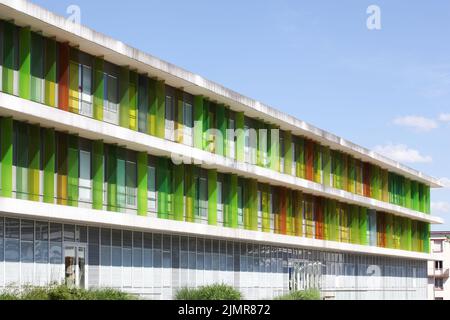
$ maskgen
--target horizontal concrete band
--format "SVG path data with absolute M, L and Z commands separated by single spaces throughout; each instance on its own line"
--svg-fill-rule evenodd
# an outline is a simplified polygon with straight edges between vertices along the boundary
M 281 129 L 289 131 L 296 135 L 302 135 L 317 141 L 332 148 L 349 154 L 355 157 L 387 169 L 391 171 L 434 187 L 442 187 L 438 180 L 344 139 L 270 107 L 258 101 L 251 99 L 195 74 L 161 60 L 88 28 L 73 23 L 62 17 L 24 0 L 0 0 L 0 17 L 7 20 L 14 19 L 15 23 L 22 26 L 30 26 L 32 30 L 41 31 L 45 36 L 55 37 L 58 41 L 67 42 L 94 56 L 103 56 L 107 61 L 119 65 L 126 65 L 133 69 L 137 69 L 139 73 L 146 73 L 164 80 L 167 84 L 184 90 L 194 95 L 202 95 L 230 106 L 234 111 L 243 112 L 248 116 L 261 119 L 266 122 L 278 125 Z
M 182 222 L 127 214 L 73 207 L 69 207 L 14 199 L 0 198 L 0 214 L 27 219 L 40 219 L 65 223 L 82 224 L 114 228 L 121 228 L 146 232 L 156 232 L 194 236 L 246 242 L 255 242 L 263 244 L 314 249 L 372 255 L 376 255 L 421 260 L 431 260 L 431 254 L 421 253 L 367 246 L 297 237 L 237 229 L 212 226 L 195 223 Z
M 216 169 L 220 172 L 236 174 L 243 177 L 257 180 L 263 183 L 267 183 L 277 186 L 284 186 L 310 194 L 338 200 L 350 204 L 354 204 L 408 218 L 434 224 L 444 223 L 442 219 L 396 205 L 365 197 L 292 176 L 254 165 L 240 162 L 185 145 L 169 141 L 121 127 L 50 107 L 0 92 L 0 116 L 12 116 L 14 119 L 37 124 L 44 127 L 54 128 L 60 131 L 79 135 L 81 137 L 94 140 L 102 140 L 106 143 L 119 145 L 137 151 L 146 152 L 153 155 L 171 157 L 174 153 L 190 159 L 207 169 Z

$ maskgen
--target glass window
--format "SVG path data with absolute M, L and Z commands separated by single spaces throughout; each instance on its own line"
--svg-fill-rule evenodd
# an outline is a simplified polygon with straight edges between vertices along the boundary
M 161 268 L 162 266 L 162 238 L 160 234 L 154 234 L 153 237 L 153 263 L 155 268 Z
M 164 235 L 163 238 L 163 268 L 171 268 L 171 237 L 167 235 Z
M 186 237 L 181 237 L 180 244 L 180 267 L 183 269 L 188 269 L 189 266 L 188 262 L 189 258 L 188 256 L 189 252 L 188 247 L 188 238 Z
M 21 241 L 21 262 L 26 263 L 32 263 L 34 260 L 34 242 L 32 241 Z
M 81 201 L 90 202 L 92 197 L 91 194 L 91 153 L 84 150 L 80 150 L 80 154 L 79 163 L 80 168 L 79 191 L 79 200 Z
M 147 174 L 148 180 L 148 207 L 150 212 L 152 212 L 156 213 L 157 211 L 157 202 L 156 181 L 156 168 L 153 166 L 149 165 L 148 168 L 148 176 Z
M 126 202 L 127 206 L 135 208 L 137 204 L 136 203 L 137 174 L 137 166 L 135 161 L 129 161 L 126 161 Z
M 122 265 L 122 234 L 121 230 L 112 230 L 111 234 L 112 236 L 112 266 L 117 267 L 121 267 Z
M 76 226 L 75 236 L 75 240 L 78 242 L 83 243 L 87 243 L 87 227 L 83 226 Z
M 92 102 L 92 68 L 84 65 L 80 65 L 79 80 L 81 97 L 80 106 L 80 114 L 92 117 L 93 113 Z
M 88 264 L 92 266 L 98 266 L 100 263 L 100 230 L 99 228 L 89 227 L 88 230 Z
M 242 186 L 239 185 L 237 189 L 238 195 L 238 224 L 239 226 L 243 226 L 243 190 Z
M 207 179 L 204 177 L 200 177 L 199 180 L 198 186 L 199 204 L 199 216 L 205 220 L 208 216 L 208 190 Z
M 64 241 L 70 242 L 74 242 L 75 240 L 75 226 L 73 225 L 64 225 Z
M 189 265 L 189 269 L 194 270 L 196 269 L 196 238 L 189 238 L 189 259 L 188 263 Z
M 18 239 L 7 239 L 9 238 L 5 239 L 5 261 L 8 262 L 19 262 L 20 242 Z
M 62 224 L 51 223 L 50 226 L 50 241 L 57 242 L 61 242 L 62 240 Z
M 221 181 L 217 181 L 217 213 L 218 221 L 219 225 L 222 225 L 224 221 L 224 209 L 222 195 L 222 191 L 223 185 Z
M 20 220 L 18 219 L 12 219 L 6 218 L 5 221 L 5 238 L 14 239 L 19 239 L 19 234 Z
M 153 266 L 153 254 L 152 249 L 153 243 L 152 234 L 146 233 L 145 232 L 143 241 L 144 247 L 143 261 L 144 267 L 149 268 Z
M 34 221 L 22 220 L 21 223 L 21 240 L 24 241 L 34 241 Z
M 172 252 L 171 250 L 172 256 L 172 268 L 176 269 L 180 267 L 180 237 L 176 236 L 173 236 L 172 239 Z
M 133 266 L 136 267 L 142 267 L 142 262 L 143 256 L 142 258 L 143 250 L 142 252 L 143 242 L 142 244 L 143 238 L 143 234 L 140 232 L 133 232 Z

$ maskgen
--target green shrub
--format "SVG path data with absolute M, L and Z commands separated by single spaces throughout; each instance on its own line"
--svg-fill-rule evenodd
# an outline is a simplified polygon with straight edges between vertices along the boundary
M 285 295 L 280 296 L 275 298 L 275 300 L 319 300 L 321 299 L 321 295 L 319 290 L 311 289 L 312 290 L 299 291 L 295 291 Z
M 133 300 L 137 298 L 135 296 L 113 289 L 94 289 L 88 290 L 77 288 L 72 288 L 65 285 L 52 285 L 48 287 L 26 287 L 21 291 L 14 289 L 10 289 L 0 294 L 0 300 Z
M 175 299 L 178 300 L 242 300 L 242 294 L 237 290 L 230 286 L 223 284 L 215 284 L 213 285 L 205 286 L 194 289 L 184 288 L 179 290 L 176 294 Z

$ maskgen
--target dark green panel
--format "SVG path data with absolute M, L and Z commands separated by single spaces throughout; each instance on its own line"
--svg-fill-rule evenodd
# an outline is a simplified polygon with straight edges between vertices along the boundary
M 93 182 L 92 180 L 93 186 L 93 209 L 99 210 L 103 210 L 103 195 L 104 173 L 104 145 L 102 141 L 94 141 L 92 146 L 92 172 Z

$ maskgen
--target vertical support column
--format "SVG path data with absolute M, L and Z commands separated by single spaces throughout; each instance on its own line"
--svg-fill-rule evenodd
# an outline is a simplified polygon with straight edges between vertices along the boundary
M 143 216 L 147 216 L 148 206 L 148 156 L 146 152 L 139 152 L 137 155 L 137 189 L 138 187 L 137 193 L 138 215 Z M 181 201 L 181 206 L 183 206 L 183 201 Z
M 2 88 L 3 92 L 10 94 L 14 94 L 14 62 L 15 52 L 13 36 L 15 26 L 8 22 L 3 22 L 3 55 L 2 78 Z
M 62 205 L 67 205 L 68 193 L 68 138 L 66 134 L 62 133 L 58 133 L 57 136 L 57 153 L 58 151 L 57 160 L 57 204 Z
M 30 139 L 28 154 L 29 154 L 28 179 L 28 199 L 31 201 L 39 201 L 40 191 L 40 148 L 41 144 L 40 137 L 40 127 L 35 125 L 29 125 L 29 141 Z
M 236 143 L 236 158 L 238 162 L 243 162 L 245 161 L 244 156 L 245 140 L 244 123 L 244 113 L 240 112 L 236 114 L 236 134 L 237 138 Z
M 120 71 L 119 88 L 119 99 L 120 103 L 119 120 L 119 126 L 126 128 L 130 128 L 130 97 L 129 93 L 130 85 L 130 70 L 126 67 L 122 67 Z
M 104 175 L 104 145 L 103 141 L 94 141 L 92 149 L 93 150 L 92 155 L 92 165 L 93 187 L 93 209 L 99 210 L 103 210 L 103 197 Z
M 195 96 L 194 101 L 194 147 L 202 150 L 203 148 L 203 125 L 204 119 L 203 96 Z
M 217 171 L 215 170 L 208 170 L 208 221 L 209 225 L 217 225 Z
M 112 145 L 107 145 L 106 168 L 107 193 L 107 210 L 109 211 L 118 212 L 117 205 L 117 147 Z
M 45 128 L 43 132 L 43 160 L 44 182 L 44 188 L 43 192 L 44 196 L 44 203 L 54 204 L 55 200 L 55 144 L 55 131 L 52 129 L 47 129 Z
M 138 75 L 135 71 L 130 71 L 129 74 L 129 92 L 128 90 L 129 98 L 129 129 L 136 131 L 138 130 L 138 116 L 137 118 L 138 104 L 137 92 L 138 84 Z
M 162 81 L 156 81 L 156 106 L 155 115 L 156 123 L 156 127 L 155 134 L 156 132 L 156 137 L 163 139 L 165 138 L 165 83 Z
M 103 117 L 104 117 L 103 113 L 104 107 L 103 109 L 104 97 L 104 60 L 100 57 L 96 57 L 94 60 L 93 84 L 93 102 L 94 108 L 93 112 L 95 120 L 103 121 Z
M 60 43 L 58 47 L 59 53 L 59 62 L 58 71 L 59 69 L 58 78 L 58 108 L 65 111 L 69 111 L 69 51 L 70 51 L 68 43 Z
M 31 32 L 30 27 L 24 27 L 20 28 L 19 35 L 19 96 L 24 99 L 30 100 L 31 96 L 30 86 L 31 74 Z
M 2 197 L 12 198 L 12 180 L 13 152 L 13 122 L 12 118 L 0 118 L 1 127 L 0 125 L 1 153 L 1 193 Z
M 49 106 L 54 107 L 57 105 L 56 98 L 56 76 L 57 78 L 56 72 L 57 68 L 56 67 L 56 49 L 57 45 L 55 40 L 47 38 L 45 40 L 44 57 L 45 55 L 44 66 L 44 73 L 45 85 L 44 103 Z
M 79 192 L 79 140 L 77 136 L 70 135 L 68 139 L 69 146 L 68 147 L 68 205 L 76 207 L 78 206 Z

